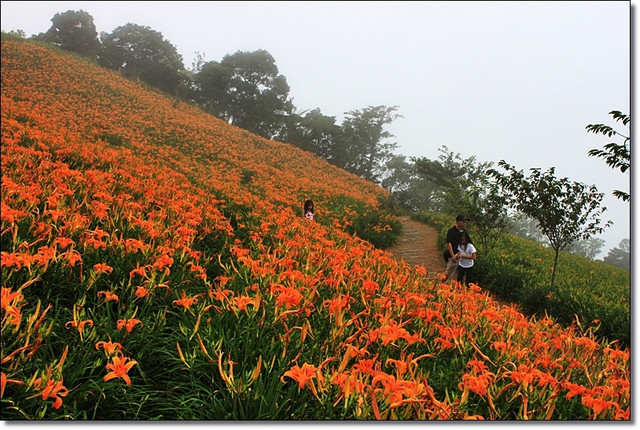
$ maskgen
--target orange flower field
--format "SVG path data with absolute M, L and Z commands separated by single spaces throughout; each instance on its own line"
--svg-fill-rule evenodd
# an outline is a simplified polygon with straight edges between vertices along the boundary
M 73 56 L 26 41 L 2 41 L 2 143 L 1 252 L 2 288 L 1 413 L 4 420 L 449 420 L 630 420 L 630 352 L 577 327 L 563 328 L 546 316 L 526 318 L 513 307 L 502 306 L 475 284 L 470 289 L 429 280 L 425 268 L 407 265 L 347 231 L 355 218 L 365 212 L 381 214 L 375 229 L 385 230 L 390 219 L 378 206 L 388 192 L 288 144 L 266 140 Z M 316 203 L 316 222 L 301 217 L 302 204 L 308 197 Z

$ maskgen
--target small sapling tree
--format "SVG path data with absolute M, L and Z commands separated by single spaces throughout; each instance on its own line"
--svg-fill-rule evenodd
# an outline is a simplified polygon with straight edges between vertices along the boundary
M 553 290 L 557 268 L 559 251 L 567 249 L 574 242 L 580 240 L 586 240 L 601 232 L 612 224 L 608 221 L 602 226 L 601 216 L 606 209 L 600 205 L 605 194 L 598 192 L 594 185 L 588 186 L 584 184 L 571 181 L 567 178 L 556 178 L 554 167 L 549 168 L 545 173 L 538 168 L 532 168 L 530 176 L 526 178 L 522 170 L 517 170 L 503 160 L 497 164 L 508 174 L 501 173 L 494 169 L 488 171 L 489 175 L 495 178 L 496 182 L 507 197 L 508 204 L 514 209 L 536 220 L 541 231 L 547 237 L 555 255 L 550 287 L 550 294 Z

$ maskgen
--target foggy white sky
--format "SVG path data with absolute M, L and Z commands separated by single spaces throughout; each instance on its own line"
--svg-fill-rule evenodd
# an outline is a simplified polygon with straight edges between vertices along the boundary
M 99 34 L 130 22 L 151 27 L 176 47 L 188 69 L 199 51 L 209 62 L 239 51 L 268 50 L 290 85 L 290 95 L 299 111 L 316 108 L 341 122 L 346 112 L 379 105 L 398 106 L 399 119 L 388 127 L 398 145 L 397 154 L 435 159 L 442 144 L 465 158 L 475 155 L 479 162 L 504 160 L 519 169 L 556 167 L 556 175 L 592 185 L 607 195 L 605 218 L 615 223 L 600 237 L 606 241 L 601 257 L 624 238 L 630 238 L 630 205 L 610 195 L 614 189 L 629 191 L 630 176 L 607 166 L 602 158 L 588 157 L 587 152 L 616 139 L 585 132 L 588 124 L 605 123 L 625 134 L 630 130 L 615 123 L 608 113 L 614 109 L 630 114 L 630 25 L 631 3 L 627 1 L 435 2 L 100 2 L 81 1 L 39 2 L 1 1 L 1 30 L 24 30 L 28 36 L 49 30 L 54 14 L 81 9 L 92 15 Z

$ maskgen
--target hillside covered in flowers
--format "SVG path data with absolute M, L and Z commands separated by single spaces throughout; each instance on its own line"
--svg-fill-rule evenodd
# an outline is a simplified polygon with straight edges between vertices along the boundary
M 470 289 L 428 280 L 425 268 L 408 266 L 353 234 L 354 219 L 373 219 L 372 230 L 387 230 L 394 221 L 379 210 L 386 191 L 290 145 L 261 138 L 80 59 L 25 41 L 2 41 L 2 188 L 1 211 L 2 267 L 1 414 L 4 420 L 300 420 L 443 419 L 539 420 L 630 419 L 630 351 L 600 340 L 578 326 L 562 328 L 547 317 L 527 318 L 510 306 L 501 306 L 474 284 Z M 316 221 L 300 216 L 305 199 L 316 201 Z

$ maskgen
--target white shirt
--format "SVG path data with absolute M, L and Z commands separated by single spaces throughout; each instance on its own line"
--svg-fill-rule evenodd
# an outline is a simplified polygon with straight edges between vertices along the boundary
M 464 255 L 470 256 L 474 253 L 476 253 L 476 250 L 473 244 L 468 243 L 465 251 L 464 245 L 459 244 L 457 249 L 460 253 L 460 258 L 459 256 L 458 262 L 459 266 L 463 268 L 471 268 L 474 264 L 474 260 L 470 258 L 465 258 Z

